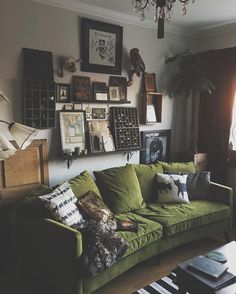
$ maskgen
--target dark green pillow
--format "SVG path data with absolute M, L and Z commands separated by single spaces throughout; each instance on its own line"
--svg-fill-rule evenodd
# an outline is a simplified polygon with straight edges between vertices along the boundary
M 188 174 L 187 183 L 187 189 L 188 195 L 190 200 L 199 199 L 209 199 L 210 181 L 210 172 L 198 172 L 196 173 L 192 173 Z
M 196 171 L 196 167 L 194 163 L 195 162 L 173 162 L 169 163 L 163 162 L 158 162 L 162 165 L 164 173 L 195 173 Z
M 104 170 L 100 171 L 95 171 L 94 174 L 96 178 L 99 187 L 102 193 L 102 197 L 105 202 L 112 211 L 117 214 L 136 210 L 142 208 L 146 206 L 142 196 L 141 190 L 137 176 L 134 169 L 132 165 L 126 165 L 128 166 L 117 167 Z
M 68 182 L 70 185 L 72 190 L 77 198 L 80 198 L 90 191 L 92 191 L 96 193 L 100 198 L 101 196 L 101 194 L 93 178 L 89 173 L 88 171 L 83 171 L 80 175 L 73 178 L 68 181 Z
M 44 185 L 40 185 L 40 186 L 29 193 L 24 200 L 17 205 L 17 217 L 23 219 L 28 219 L 32 220 L 35 219 L 50 218 L 52 217 L 50 213 L 44 206 L 42 202 L 38 197 L 52 192 L 52 191 L 48 186 Z
M 161 164 L 159 163 L 155 163 L 157 164 L 133 164 L 133 166 L 137 175 L 143 197 L 146 202 L 151 202 L 155 201 L 156 187 L 156 174 L 159 173 L 163 173 L 163 168 Z

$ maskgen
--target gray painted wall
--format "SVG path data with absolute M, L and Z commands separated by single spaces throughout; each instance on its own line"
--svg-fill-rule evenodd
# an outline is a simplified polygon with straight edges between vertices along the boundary
M 80 57 L 79 26 L 79 14 L 72 11 L 58 8 L 25 0 L 1 0 L 0 7 L 0 35 L 1 39 L 0 54 L 1 61 L 0 72 L 0 88 L 13 102 L 9 105 L 1 104 L 0 109 L 0 118 L 10 121 L 14 120 L 19 122 L 23 122 L 22 83 L 23 63 L 21 51 L 23 47 L 52 51 L 54 58 L 54 67 L 55 73 L 54 77 L 56 82 L 67 83 L 71 82 L 72 75 L 66 71 L 63 79 L 58 77 L 57 72 L 59 56 L 72 56 L 76 58 Z M 129 50 L 134 47 L 139 47 L 142 58 L 145 62 L 147 71 L 156 73 L 158 90 L 161 90 L 161 85 L 164 79 L 162 74 L 163 72 L 165 57 L 188 48 L 192 50 L 196 48 L 196 40 L 192 38 L 179 35 L 167 34 L 163 40 L 157 40 L 155 30 L 147 29 L 120 23 L 116 23 L 123 26 L 123 40 L 124 46 L 123 71 L 122 75 L 127 77 L 127 70 L 130 66 L 128 55 Z M 79 159 L 75 161 L 68 171 L 66 164 L 60 158 L 60 143 L 59 128 L 52 130 L 46 130 L 40 131 L 38 138 L 47 138 L 49 143 L 50 151 L 50 162 L 49 166 L 50 180 L 50 184 L 53 185 L 78 174 L 85 169 L 89 171 L 97 170 L 126 164 L 126 157 L 121 154 L 113 155 L 109 155 L 93 158 Z M 180 123 L 172 120 L 173 114 L 176 110 L 171 99 L 164 97 L 163 101 L 162 118 L 162 122 L 148 126 L 141 126 L 141 130 L 154 129 L 170 129 L 173 124 Z M 138 106 L 140 102 L 140 79 L 135 76 L 133 85 L 128 88 L 128 99 L 132 101 L 132 106 Z M 109 75 L 80 72 L 79 70 L 74 74 L 79 75 L 90 76 L 92 81 L 103 81 L 108 82 Z M 183 143 L 180 139 L 172 143 L 172 155 L 182 147 Z M 139 162 L 139 153 L 136 153 L 132 158 L 131 162 L 135 163 Z M 5 133 L 9 137 L 8 131 L 0 124 L 0 131 Z M 110 22 L 104 19 L 101 21 Z

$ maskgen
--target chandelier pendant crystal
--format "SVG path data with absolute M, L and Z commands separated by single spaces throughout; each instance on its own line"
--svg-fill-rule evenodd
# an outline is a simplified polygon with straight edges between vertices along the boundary
M 158 30 L 157 37 L 161 39 L 162 38 L 164 38 L 164 24 L 165 18 L 168 22 L 171 18 L 171 15 L 173 11 L 173 6 L 175 1 L 177 0 L 132 0 L 132 2 L 133 8 L 135 12 L 140 14 L 140 20 L 143 21 L 145 20 L 145 9 L 149 10 L 151 6 L 155 7 L 154 17 L 154 21 L 159 23 L 158 24 Z M 187 10 L 186 6 L 191 2 L 194 4 L 195 0 L 189 1 L 191 0 L 178 0 L 182 5 L 181 14 L 186 16 Z

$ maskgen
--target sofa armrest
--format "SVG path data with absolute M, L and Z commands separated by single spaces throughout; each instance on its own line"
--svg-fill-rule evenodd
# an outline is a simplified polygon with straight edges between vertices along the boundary
M 220 184 L 214 182 L 210 182 L 210 199 L 213 201 L 219 202 L 228 205 L 230 208 L 230 215 L 231 221 L 230 225 L 232 229 L 233 210 L 233 189 L 230 187 Z
M 47 283 L 54 285 L 58 285 L 58 288 L 62 287 L 64 288 L 73 289 L 77 287 L 79 266 L 78 260 L 82 253 L 82 236 L 80 232 L 51 219 L 44 219 L 32 220 L 22 219 L 16 223 L 15 237 L 16 236 L 15 247 L 20 264 Z

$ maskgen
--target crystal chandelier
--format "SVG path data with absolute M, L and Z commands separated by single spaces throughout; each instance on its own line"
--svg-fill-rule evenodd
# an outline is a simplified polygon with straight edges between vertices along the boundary
M 151 6 L 155 6 L 154 22 L 158 22 L 158 30 L 157 37 L 159 38 L 163 38 L 164 36 L 164 21 L 165 19 L 169 21 L 170 20 L 173 9 L 173 5 L 176 0 L 132 0 L 132 4 L 136 13 L 140 13 L 140 17 L 141 21 L 144 21 L 145 17 L 145 9 L 149 10 Z M 178 0 L 182 5 L 181 14 L 184 15 L 187 13 L 187 8 L 185 7 L 189 4 L 190 0 Z M 196 1 L 194 0 L 190 1 L 193 3 Z

